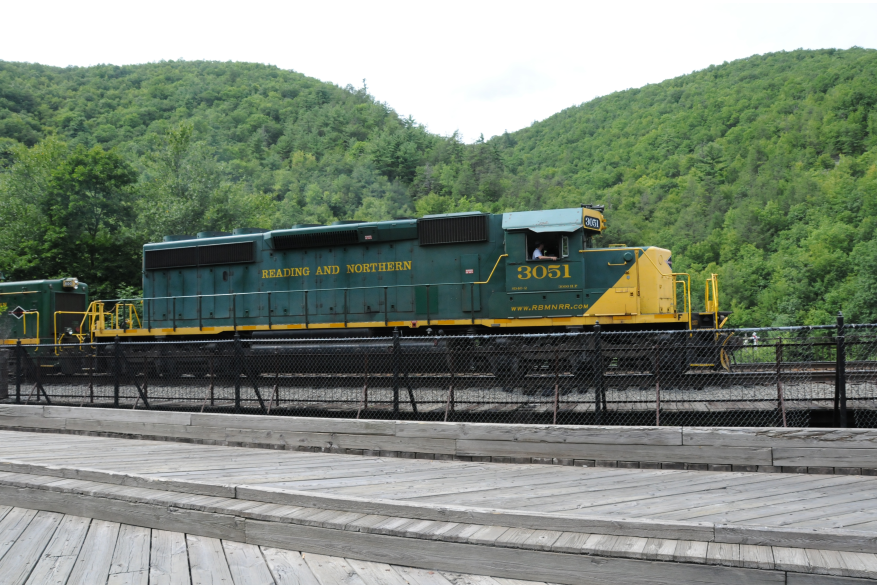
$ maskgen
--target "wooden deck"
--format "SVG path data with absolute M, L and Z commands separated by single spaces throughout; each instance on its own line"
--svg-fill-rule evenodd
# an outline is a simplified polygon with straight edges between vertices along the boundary
M 538 584 L 542 583 L 415 568 L 255 545 L 208 537 L 136 526 L 46 511 L 0 506 L 0 584 L 191 585 L 462 585 Z
M 131 582 L 144 574 L 144 540 L 176 553 L 167 536 L 184 536 L 191 580 L 199 556 L 185 536 L 201 537 L 212 545 L 213 555 L 231 565 L 258 562 L 253 572 L 274 579 L 265 548 L 390 567 L 432 569 L 452 583 L 459 573 L 554 583 L 758 583 L 760 584 L 877 582 L 877 475 L 839 474 L 876 471 L 877 430 L 655 428 L 514 426 L 275 417 L 17 406 L 0 414 L 0 581 L 8 552 L 24 552 L 29 562 L 48 550 L 67 517 L 88 521 L 90 529 L 115 525 L 117 533 L 105 536 L 109 572 Z M 669 455 L 707 455 L 719 470 L 656 468 Z M 611 454 L 618 456 L 611 461 L 566 459 L 576 467 L 544 464 L 553 460 L 528 454 Z M 53 528 L 32 531 L 34 538 L 11 513 L 32 510 L 26 529 L 37 520 L 52 518 Z M 112 573 L 115 550 L 137 564 Z M 503 454 L 501 463 L 466 454 Z M 347 577 L 353 582 L 366 581 L 357 571 Z M 254 447 L 228 446 L 230 442 L 251 442 Z M 779 473 L 781 464 L 802 473 Z M 90 553 L 85 535 L 78 551 Z M 369 450 L 343 448 L 358 443 Z
M 234 488 L 230 495 L 255 499 L 269 492 L 276 499 L 308 492 L 339 500 L 386 500 L 415 506 L 499 509 L 563 517 L 582 515 L 725 525 L 794 528 L 805 530 L 840 529 L 873 532 L 877 540 L 877 477 L 849 475 L 772 474 L 733 472 L 689 471 L 504 464 L 388 458 L 179 444 L 78 436 L 0 431 L 0 463 L 27 463 L 29 471 L 40 473 L 54 467 L 148 477 L 167 489 L 202 488 Z

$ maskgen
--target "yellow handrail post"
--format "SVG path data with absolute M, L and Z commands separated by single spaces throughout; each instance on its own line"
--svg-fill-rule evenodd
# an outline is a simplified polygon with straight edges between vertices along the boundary
M 671 274 L 674 278 L 674 301 L 676 291 L 675 284 L 682 284 L 683 288 L 683 308 L 684 312 L 687 316 L 688 330 L 691 330 L 691 298 L 690 275 L 686 273 L 673 273 Z
M 36 319 L 37 323 L 36 328 L 36 338 L 39 339 L 39 311 L 22 311 L 23 328 L 23 332 L 22 337 L 26 337 L 27 335 L 26 316 L 29 314 L 36 314 Z

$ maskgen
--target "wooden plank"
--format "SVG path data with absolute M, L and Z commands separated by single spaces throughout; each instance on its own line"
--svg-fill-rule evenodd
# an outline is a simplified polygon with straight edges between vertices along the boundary
M 311 571 L 321 584 L 326 585 L 364 585 L 365 583 L 361 577 L 357 574 L 353 568 L 345 559 L 340 557 L 309 553 L 301 553 L 304 559 Z
M 839 477 L 821 476 L 801 476 L 794 477 L 779 476 L 772 484 L 758 482 L 746 484 L 744 490 L 736 490 L 731 494 L 722 495 L 717 492 L 700 492 L 693 494 L 683 507 L 656 507 L 651 509 L 652 515 L 664 513 L 678 519 L 707 519 L 716 514 L 723 514 L 729 511 L 741 511 L 768 505 L 786 503 L 820 497 L 834 493 L 847 493 L 855 491 Z M 728 507 L 728 503 L 733 503 L 733 508 Z
M 637 477 L 634 482 L 626 483 L 623 476 L 615 478 L 618 489 L 614 489 L 614 484 L 590 483 L 587 477 L 582 478 L 578 487 L 572 486 L 570 492 L 563 488 L 555 494 L 542 497 L 514 499 L 510 498 L 501 499 L 506 508 L 530 511 L 561 512 L 571 512 L 584 509 L 591 513 L 613 513 L 618 506 L 624 508 L 624 515 L 628 515 L 631 502 L 636 504 L 643 513 L 649 512 L 647 517 L 654 517 L 656 512 L 677 509 L 667 504 L 674 503 L 684 504 L 691 499 L 716 499 L 716 494 L 709 491 L 717 489 L 724 493 L 720 499 L 725 499 L 729 490 L 733 490 L 737 487 L 754 485 L 751 477 L 735 474 L 698 475 L 692 472 L 686 472 L 671 477 L 658 475 Z M 547 488 L 555 485 L 546 483 Z
M 688 562 L 692 563 L 705 564 L 707 556 L 709 543 L 705 542 L 695 541 L 679 540 L 676 545 L 676 549 L 674 553 L 674 560 L 678 562 Z
M 282 548 L 296 548 L 308 552 L 331 556 L 348 556 L 363 560 L 379 560 L 388 563 L 423 568 L 501 576 L 537 581 L 560 582 L 612 582 L 641 583 L 645 581 L 682 583 L 697 582 L 742 582 L 780 583 L 784 581 L 784 573 L 759 570 L 657 562 L 640 560 L 605 558 L 537 551 L 500 548 L 440 541 L 427 541 L 377 534 L 369 534 L 249 520 L 247 524 L 247 542 Z
M 401 585 L 406 583 L 405 579 L 389 564 L 384 563 L 364 561 L 347 558 L 347 562 L 366 585 Z
M 480 456 L 541 457 L 636 461 L 662 461 L 708 463 L 772 465 L 771 449 L 766 448 L 691 446 L 667 446 L 549 443 L 496 441 L 480 440 L 459 440 L 456 444 L 456 454 L 466 456 Z
M 174 585 L 191 584 L 189 572 L 187 548 L 185 534 L 156 529 L 151 529 L 151 548 L 149 566 L 149 584 L 164 585 Z
M 200 536 L 195 536 L 187 534 L 186 539 L 192 583 L 194 585 L 232 585 L 234 582 L 226 560 L 222 544 L 219 539 Z
M 821 497 L 798 504 L 794 507 L 778 504 L 770 508 L 757 509 L 751 518 L 729 520 L 729 522 L 742 524 L 749 523 L 765 526 L 783 526 L 789 529 L 795 529 L 816 527 L 831 529 L 849 523 L 859 521 L 865 516 L 873 516 L 877 509 L 877 493 L 872 491 L 856 493 L 858 494 Z
M 64 429 L 66 426 L 66 421 L 63 419 L 48 419 L 38 415 L 31 416 L 27 415 L 0 415 L 0 426 L 9 427 L 22 427 L 33 428 L 56 429 Z
M 457 585 L 496 585 L 500 584 L 497 580 L 490 576 L 444 571 L 442 574 L 454 584 Z
M 841 557 L 839 552 L 819 549 L 806 549 L 807 556 L 811 571 L 818 574 L 829 575 L 843 576 L 844 572 L 845 562 Z
M 101 420 L 121 422 L 132 422 L 162 424 L 190 425 L 192 415 L 187 412 L 159 411 L 120 409 L 98 409 L 85 407 L 49 406 L 44 406 L 43 411 L 44 418 L 64 418 Z
M 148 584 L 149 578 L 149 570 L 151 530 L 147 528 L 122 524 L 117 539 L 107 583 L 116 585 L 135 584 L 141 585 Z
M 0 405 L 0 415 L 13 417 L 16 416 L 21 416 L 42 417 L 43 413 L 43 406 L 31 405 L 2 404 L 4 405 Z
M 624 537 L 613 535 L 598 535 L 596 534 L 591 536 L 591 541 L 585 545 L 583 550 L 588 553 L 603 556 L 616 556 L 613 554 L 616 550 L 616 544 L 624 538 Z
M 701 445 L 724 446 L 790 448 L 877 449 L 877 430 L 869 429 L 830 429 L 808 428 L 740 428 L 726 427 L 718 428 L 684 427 L 682 431 L 682 442 L 686 445 Z
M 393 568 L 402 578 L 408 585 L 450 585 L 452 584 L 444 575 L 437 571 L 394 565 Z
M 27 579 L 39 561 L 40 557 L 62 520 L 63 514 L 52 512 L 38 512 L 17 539 L 0 560 L 0 577 L 3 583 L 10 584 L 23 584 Z
M 825 448 L 788 448 L 782 447 L 773 449 L 775 466 L 816 466 L 839 467 L 877 467 L 877 449 L 851 449 L 829 447 Z
M 643 547 L 642 558 L 649 560 L 668 561 L 674 560 L 675 552 L 677 545 L 677 540 L 668 540 L 656 538 L 650 538 Z
M 157 505 L 150 503 L 133 503 L 120 499 L 112 499 L 82 494 L 70 494 L 32 488 L 23 489 L 0 485 L 0 502 L 49 510 L 92 518 L 97 517 L 110 521 L 145 527 L 153 526 L 160 521 L 163 529 L 173 531 L 190 531 L 207 536 L 219 536 L 231 539 L 244 537 L 244 530 L 240 521 L 233 516 L 181 508 L 169 513 L 167 504 Z M 111 485 L 105 485 L 106 495 L 117 488 Z
M 0 522 L 0 557 L 3 557 L 15 543 L 33 519 L 37 514 L 39 510 L 17 507 L 10 510 Z
M 419 481 L 395 480 L 400 476 L 388 475 L 382 484 L 375 478 L 368 483 L 351 486 L 333 487 L 324 485 L 319 488 L 309 485 L 277 483 L 270 486 L 312 491 L 318 490 L 340 496 L 355 496 L 365 498 L 372 496 L 379 496 L 385 499 L 409 499 L 418 498 L 431 501 L 440 496 L 457 495 L 471 493 L 475 495 L 490 495 L 497 490 L 507 491 L 513 488 L 544 485 L 544 475 L 537 471 L 509 471 L 507 475 L 500 476 L 490 475 L 488 471 L 479 471 L 473 468 L 471 473 L 455 474 L 449 471 L 438 470 L 429 478 Z
M 706 559 L 706 563 L 710 564 L 728 566 L 741 566 L 740 559 L 740 544 L 734 544 L 715 542 L 711 542 L 708 547 Z
M 495 546 L 510 548 L 520 548 L 525 541 L 536 532 L 536 530 L 523 528 L 510 528 L 495 539 Z
M 877 579 L 877 555 L 869 553 L 860 553 L 838 552 L 843 561 L 844 575 L 848 577 L 856 577 L 873 579 Z
M 225 429 L 199 427 L 159 423 L 80 419 L 67 418 L 65 428 L 70 430 L 127 434 L 151 437 L 169 437 L 185 439 L 203 439 L 221 441 L 226 441 L 226 433 Z M 142 412 L 146 413 L 161 413 L 159 412 Z
M 248 430 L 227 428 L 223 438 L 231 442 L 250 442 L 291 446 L 316 446 L 330 448 L 399 451 L 448 454 L 455 454 L 456 443 L 453 439 L 405 438 L 373 434 L 352 434 L 264 430 Z
M 56 531 L 40 557 L 33 571 L 28 578 L 27 584 L 46 585 L 62 585 L 66 583 L 76 561 L 77 556 L 85 540 L 91 520 L 84 517 L 65 515 L 62 519 Z
M 222 544 L 230 572 L 236 585 L 259 585 L 274 584 L 274 579 L 258 546 L 244 543 L 225 540 Z
M 682 444 L 681 427 L 569 426 L 539 425 L 428 422 L 398 421 L 395 428 L 395 436 L 404 437 L 447 438 L 466 440 L 486 440 L 561 443 L 616 444 L 678 446 Z
M 740 546 L 740 561 L 742 566 L 746 568 L 773 569 L 775 566 L 772 547 L 760 545 L 748 545 L 744 544 Z
M 581 553 L 584 546 L 590 537 L 590 534 L 575 532 L 563 532 L 556 542 L 551 547 L 551 551 L 562 553 L 577 554 Z
M 273 430 L 295 432 L 316 432 L 350 434 L 376 434 L 390 436 L 395 434 L 396 422 L 384 420 L 367 420 L 299 417 L 291 418 L 283 416 L 243 415 L 233 414 L 192 414 L 191 424 L 195 426 L 257 430 Z
M 266 547 L 260 547 L 273 578 L 275 585 L 315 585 L 319 583 L 300 553 L 295 551 Z
M 641 559 L 645 558 L 643 552 L 648 540 L 647 538 L 624 536 L 618 536 L 607 553 L 607 556 L 614 556 Z
M 872 585 L 877 584 L 877 581 L 847 577 L 838 577 L 814 574 L 787 572 L 787 585 L 856 585 L 854 584 Z
M 775 569 L 779 570 L 806 573 L 810 571 L 809 561 L 805 549 L 799 548 L 792 548 L 773 546 L 772 548 L 775 566 Z
M 113 552 L 120 527 L 119 523 L 96 520 L 92 520 L 84 542 L 77 556 L 76 561 L 67 582 L 72 585 L 106 584 L 113 556 Z
M 548 551 L 553 550 L 551 547 L 560 537 L 562 533 L 557 531 L 551 531 L 537 530 L 521 543 L 520 547 L 536 550 L 544 550 Z

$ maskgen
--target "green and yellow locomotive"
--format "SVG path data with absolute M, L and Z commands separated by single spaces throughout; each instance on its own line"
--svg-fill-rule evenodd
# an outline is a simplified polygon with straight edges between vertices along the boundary
M 583 206 L 578 208 L 501 214 L 463 213 L 379 222 L 337 222 L 329 226 L 301 225 L 281 230 L 239 229 L 230 234 L 210 232 L 192 236 L 171 236 L 143 247 L 143 300 L 122 300 L 124 320 L 103 320 L 110 302 L 96 302 L 92 331 L 95 337 L 186 337 L 191 339 L 242 333 L 345 330 L 378 334 L 400 327 L 411 334 L 439 328 L 448 333 L 513 329 L 519 332 L 552 331 L 586 328 L 598 323 L 609 329 L 679 329 L 720 327 L 728 313 L 718 311 L 715 280 L 707 284 L 707 312 L 691 312 L 688 276 L 672 272 L 669 250 L 653 247 L 594 247 L 592 239 L 604 229 L 603 207 Z
M 0 303 L 5 305 L 0 325 L 4 344 L 29 344 L 151 338 L 200 340 L 233 335 L 300 334 L 382 335 L 399 327 L 407 336 L 435 332 L 551 332 L 588 329 L 599 322 L 604 330 L 721 328 L 729 313 L 719 311 L 716 276 L 706 283 L 706 312 L 692 312 L 689 276 L 671 271 L 670 251 L 658 247 L 614 245 L 595 247 L 592 240 L 605 228 L 602 206 L 584 206 L 577 208 L 500 214 L 462 213 L 378 222 L 337 222 L 329 226 L 301 225 L 282 230 L 238 229 L 231 234 L 211 232 L 190 236 L 167 236 L 163 242 L 143 246 L 143 299 L 88 302 L 87 286 L 75 279 L 0 283 Z

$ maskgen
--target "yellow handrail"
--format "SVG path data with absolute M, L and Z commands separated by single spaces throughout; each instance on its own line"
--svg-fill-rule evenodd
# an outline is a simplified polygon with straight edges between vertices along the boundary
M 690 279 L 690 275 L 686 273 L 671 273 L 674 279 L 674 286 L 673 290 L 674 296 L 674 307 L 678 310 L 678 303 L 676 299 L 676 285 L 681 283 L 683 286 L 683 313 L 688 316 L 688 329 L 691 330 L 691 320 Z M 684 276 L 684 279 L 678 279 L 678 278 Z
M 58 314 L 64 314 L 83 315 L 78 329 L 78 333 L 72 333 L 81 344 L 88 335 L 89 342 L 93 341 L 95 332 L 104 328 L 107 314 L 103 309 L 104 305 L 101 301 L 92 301 L 89 306 L 85 311 L 59 311 L 55 312 L 54 323 L 56 338 L 56 344 L 60 344 L 62 339 L 68 333 L 58 332 L 57 321 Z
M 485 284 L 489 282 L 492 277 L 493 274 L 501 259 L 508 256 L 507 254 L 503 254 L 498 257 L 498 258 L 487 280 L 482 282 L 472 282 L 475 284 Z
M 705 311 L 714 314 L 714 319 L 713 324 L 715 324 L 716 328 L 720 328 L 718 321 L 719 298 L 718 293 L 718 275 L 714 273 L 706 280 L 705 291 Z M 710 294 L 712 291 L 712 299 L 710 299 Z
M 119 304 L 117 303 L 115 307 L 115 320 L 113 325 L 114 329 L 120 329 L 120 323 L 119 308 L 122 307 L 122 315 L 121 320 L 133 327 L 134 321 L 136 320 L 138 328 L 142 328 L 142 324 L 136 310 L 135 304 Z M 129 317 L 126 320 L 124 316 L 126 309 Z
M 26 316 L 29 314 L 36 314 L 37 320 L 37 324 L 36 331 L 37 329 L 36 337 L 39 338 L 39 311 L 33 310 L 35 311 L 26 311 L 22 312 L 23 329 L 22 337 L 25 337 L 27 335 Z

